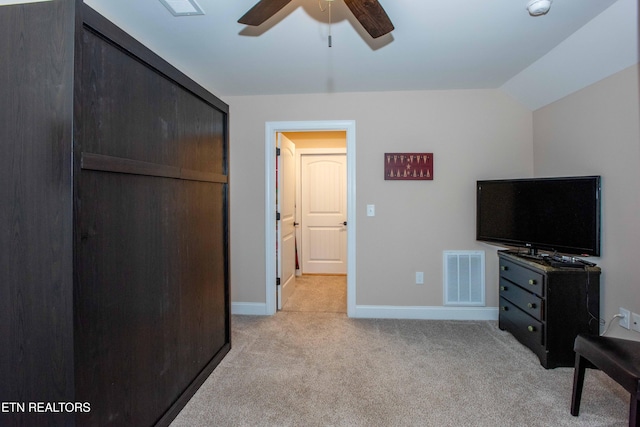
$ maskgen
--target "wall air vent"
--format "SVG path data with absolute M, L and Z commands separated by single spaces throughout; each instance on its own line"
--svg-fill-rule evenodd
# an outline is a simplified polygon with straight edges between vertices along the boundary
M 204 15 L 204 11 L 202 9 L 195 0 L 159 0 L 174 16 L 183 16 Z
M 444 271 L 444 304 L 450 306 L 485 306 L 485 280 L 484 251 L 444 251 L 443 255 Z

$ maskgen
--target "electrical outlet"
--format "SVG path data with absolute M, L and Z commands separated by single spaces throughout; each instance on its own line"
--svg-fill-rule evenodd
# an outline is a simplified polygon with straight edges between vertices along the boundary
M 635 331 L 640 332 L 640 315 L 635 313 L 632 313 L 631 316 L 631 329 Z
M 416 280 L 416 284 L 424 284 L 424 273 L 422 272 L 416 272 L 415 275 Z
M 619 314 L 624 317 L 619 318 L 619 325 L 624 328 L 626 329 L 630 329 L 630 311 L 620 307 L 619 310 Z

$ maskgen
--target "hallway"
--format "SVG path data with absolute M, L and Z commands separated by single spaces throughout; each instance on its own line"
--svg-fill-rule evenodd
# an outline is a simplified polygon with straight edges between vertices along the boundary
M 289 312 L 319 312 L 346 313 L 347 305 L 347 275 L 303 275 L 296 277 L 296 288 L 293 294 L 290 296 L 282 310 Z

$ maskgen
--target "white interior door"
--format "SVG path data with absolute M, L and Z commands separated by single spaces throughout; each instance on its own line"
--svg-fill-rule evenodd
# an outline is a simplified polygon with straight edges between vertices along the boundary
M 277 182 L 278 189 L 277 194 L 277 210 L 280 214 L 280 218 L 277 222 L 278 240 L 277 272 L 280 284 L 277 288 L 277 309 L 281 309 L 295 289 L 295 215 L 296 209 L 295 204 L 296 182 L 295 144 L 279 132 L 278 137 L 278 145 L 280 149 L 280 155 L 277 160 L 278 177 Z
M 302 263 L 302 272 L 308 274 L 347 274 L 347 213 L 346 180 L 347 175 L 346 160 L 346 154 L 312 154 L 301 156 L 301 189 Z

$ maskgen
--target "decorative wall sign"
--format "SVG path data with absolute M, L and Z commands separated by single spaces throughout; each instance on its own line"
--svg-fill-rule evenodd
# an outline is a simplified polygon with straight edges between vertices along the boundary
M 433 180 L 433 153 L 384 153 L 384 166 L 385 180 Z

